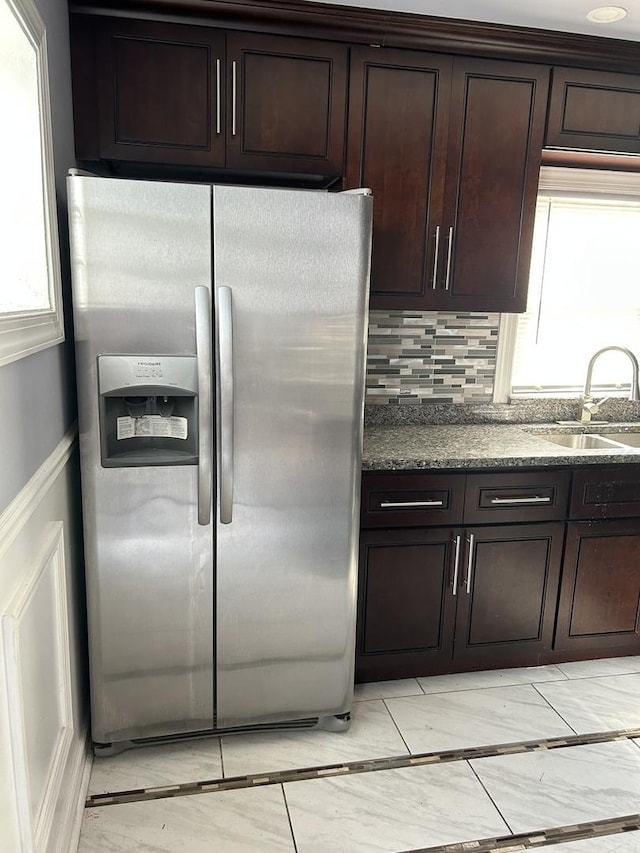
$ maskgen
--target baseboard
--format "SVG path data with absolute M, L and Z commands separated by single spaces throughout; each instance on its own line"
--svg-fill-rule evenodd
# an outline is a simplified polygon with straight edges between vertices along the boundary
M 65 801 L 62 805 L 59 814 L 59 819 L 56 823 L 57 832 L 50 837 L 46 853 L 76 853 L 80 836 L 93 758 L 90 746 L 88 725 L 85 725 L 82 731 L 70 753 L 63 791 L 65 795 Z

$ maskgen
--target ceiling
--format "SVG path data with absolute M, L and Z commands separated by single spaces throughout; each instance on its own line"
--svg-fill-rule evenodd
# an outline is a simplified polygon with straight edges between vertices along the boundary
M 537 28 L 627 40 L 640 41 L 640 0 L 529 0 L 525 3 L 520 0 L 323 0 L 334 5 L 353 6 L 459 19 Z M 588 11 L 603 5 L 616 5 L 625 8 L 628 13 L 622 21 L 606 24 L 595 24 L 585 19 Z

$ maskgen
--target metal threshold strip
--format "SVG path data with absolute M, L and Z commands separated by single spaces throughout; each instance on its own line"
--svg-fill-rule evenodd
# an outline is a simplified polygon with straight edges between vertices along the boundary
M 504 836 L 497 838 L 471 841 L 426 848 L 421 848 L 405 851 L 405 853 L 472 853 L 511 853 L 534 849 L 545 849 L 552 853 L 556 844 L 605 837 L 640 830 L 640 813 L 628 816 L 619 817 L 556 827 L 535 832 Z
M 328 765 L 262 774 L 249 775 L 130 790 L 112 792 L 90 796 L 84 805 L 88 808 L 185 796 L 237 789 L 259 787 L 316 778 L 326 778 L 431 764 L 445 763 L 487 757 L 491 757 L 632 739 L 640 737 L 640 728 L 579 735 L 444 751 L 365 760 L 341 764 Z M 454 846 L 429 848 L 429 850 L 445 851 L 468 850 L 469 848 Z M 473 846 L 474 853 L 492 849 Z M 637 814 L 632 819 L 640 818 Z

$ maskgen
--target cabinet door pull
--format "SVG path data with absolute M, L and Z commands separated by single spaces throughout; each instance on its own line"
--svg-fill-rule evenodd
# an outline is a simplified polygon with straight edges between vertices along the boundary
M 220 59 L 216 59 L 216 134 L 220 136 L 221 130 L 221 105 L 220 101 L 221 95 L 221 66 Z
M 452 591 L 453 597 L 457 595 L 458 580 L 459 572 L 460 551 L 461 541 L 461 536 L 458 534 L 455 538 L 454 569 L 453 581 L 452 586 Z
M 440 227 L 438 224 L 435 229 L 434 244 L 434 259 L 433 272 L 432 289 L 436 290 L 437 282 L 437 276 L 439 253 L 440 231 Z
M 473 565 L 473 561 L 474 553 L 473 555 L 474 541 L 474 534 L 469 534 L 467 540 L 469 547 L 467 570 L 467 574 L 465 584 L 467 594 L 470 594 L 471 584 Z
M 534 495 L 532 496 L 528 496 L 509 498 L 505 498 L 495 497 L 491 498 L 490 503 L 494 505 L 508 505 L 531 504 L 551 503 L 551 496 L 540 496 Z
M 450 280 L 451 266 L 453 243 L 453 235 L 454 229 L 452 225 L 449 229 L 448 236 L 447 264 L 445 280 L 445 290 L 449 291 L 450 285 Z
M 237 63 L 234 59 L 232 62 L 232 135 L 235 136 L 236 134 L 237 106 Z
M 444 506 L 444 500 L 424 500 L 422 501 L 402 501 L 398 502 L 384 501 L 380 502 L 380 508 L 416 507 L 440 507 Z

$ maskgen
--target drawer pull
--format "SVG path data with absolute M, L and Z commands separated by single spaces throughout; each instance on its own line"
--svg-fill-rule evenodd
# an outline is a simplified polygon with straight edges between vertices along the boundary
M 503 498 L 497 497 L 491 498 L 490 503 L 496 505 L 509 505 L 532 504 L 551 503 L 551 496 L 523 496 L 525 497 Z
M 383 501 L 379 504 L 381 508 L 390 508 L 413 507 L 440 507 L 444 506 L 444 500 L 425 500 L 423 501 L 405 501 L 397 502 Z

